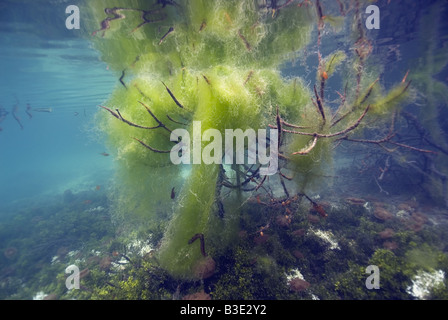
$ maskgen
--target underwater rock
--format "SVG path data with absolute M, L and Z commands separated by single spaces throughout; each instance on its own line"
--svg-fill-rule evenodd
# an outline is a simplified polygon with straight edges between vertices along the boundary
M 206 279 L 210 277 L 214 274 L 216 267 L 216 263 L 214 259 L 209 256 L 206 257 L 202 259 L 195 265 L 193 273 L 196 278 L 201 279 Z
M 406 205 L 408 207 L 412 210 L 416 210 L 419 206 L 419 204 L 416 200 L 412 200 L 412 199 L 407 201 L 403 203 L 402 204 L 402 205 Z
M 245 230 L 240 230 L 238 234 L 238 237 L 241 239 L 246 239 L 248 235 L 247 231 Z
M 376 207 L 374 211 L 374 216 L 378 219 L 382 221 L 385 221 L 393 218 L 393 214 L 391 213 L 387 210 L 382 207 Z
M 364 199 L 358 198 L 350 197 L 345 199 L 349 204 L 362 206 L 367 202 Z
M 270 235 L 264 234 L 260 234 L 254 238 L 254 243 L 257 245 L 262 245 L 267 242 L 267 241 L 270 237 Z
M 211 300 L 211 296 L 203 291 L 199 292 L 198 292 L 184 296 L 182 299 L 183 300 Z
M 401 210 L 405 211 L 409 213 L 413 212 L 416 207 L 414 206 L 412 206 L 408 203 L 400 203 L 397 207 L 397 208 L 400 212 Z
M 59 258 L 60 259 L 64 259 L 69 252 L 69 248 L 64 246 L 58 248 L 56 254 Z
M 276 222 L 279 226 L 287 228 L 291 223 L 291 218 L 289 216 L 285 215 L 278 215 L 276 218 Z
M 414 212 L 409 219 L 405 221 L 406 228 L 415 232 L 418 232 L 422 230 L 424 225 L 426 224 L 428 220 L 427 216 L 422 213 L 418 212 Z
M 312 214 L 308 214 L 307 218 L 310 223 L 315 224 L 319 223 L 320 222 L 320 218 L 317 216 Z
M 304 258 L 304 254 L 300 251 L 299 250 L 295 250 L 292 252 L 293 256 L 294 256 L 298 259 L 302 259 Z
M 310 287 L 310 283 L 302 279 L 298 278 L 295 278 L 291 280 L 289 284 L 290 285 L 290 289 L 295 292 L 302 292 L 309 288 Z
M 80 273 L 79 277 L 81 278 L 79 279 L 82 279 L 86 277 L 90 274 L 90 270 L 87 268 L 83 269 Z
M 410 214 L 408 211 L 403 210 L 399 210 L 396 214 L 396 217 L 402 219 L 409 219 L 411 215 Z
M 44 300 L 58 300 L 58 296 L 55 294 L 50 294 L 46 295 L 43 299 Z
M 15 267 L 11 266 L 6 266 L 8 267 L 2 267 L 4 268 L 0 269 L 0 279 L 5 279 L 10 276 L 14 275 L 15 271 L 16 271 Z
M 306 231 L 304 228 L 300 228 L 302 229 L 298 229 L 292 232 L 293 235 L 299 237 L 301 237 L 305 235 Z
M 388 239 L 394 236 L 395 234 L 394 230 L 390 228 L 386 228 L 386 229 L 378 233 L 381 239 Z
M 101 260 L 99 256 L 92 256 L 88 257 L 86 261 L 88 266 L 94 266 L 99 264 Z
M 17 250 L 15 247 L 10 247 L 4 250 L 4 256 L 8 259 L 13 259 L 16 255 L 18 251 Z
M 109 257 L 105 257 L 100 260 L 99 265 L 100 270 L 106 271 L 110 269 L 112 262 L 111 258 Z
M 64 191 L 63 196 L 63 202 L 67 204 L 72 203 L 75 199 L 76 198 L 72 191 L 69 189 L 68 189 Z
M 397 249 L 398 247 L 398 243 L 394 241 L 385 241 L 383 244 L 383 246 L 384 248 L 392 251 Z
M 34 225 L 35 224 L 39 222 L 44 220 L 44 219 L 41 215 L 37 215 L 35 216 L 31 219 L 31 221 Z

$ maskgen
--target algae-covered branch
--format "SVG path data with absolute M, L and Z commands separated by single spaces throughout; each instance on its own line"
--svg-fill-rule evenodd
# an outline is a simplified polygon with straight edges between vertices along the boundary
M 89 15 L 89 37 L 104 61 L 117 74 L 117 87 L 98 115 L 98 121 L 118 162 L 116 191 L 114 195 L 116 212 L 130 219 L 137 217 L 149 227 L 156 225 L 166 226 L 157 256 L 161 266 L 175 276 L 187 278 L 198 276 L 198 268 L 202 268 L 234 241 L 239 229 L 239 219 L 243 204 L 251 199 L 274 204 L 278 201 L 300 201 L 307 198 L 318 211 L 324 209 L 305 195 L 331 174 L 334 147 L 348 141 L 362 142 L 361 133 L 367 129 L 389 127 L 391 133 L 380 144 L 393 142 L 393 126 L 390 121 L 408 95 L 409 82 L 405 79 L 387 92 L 382 88 L 376 70 L 367 71 L 372 45 L 365 33 L 360 12 L 363 1 L 350 1 L 336 11 L 325 1 L 270 1 L 248 0 L 212 1 L 204 0 L 182 1 L 117 1 L 88 1 Z M 355 26 L 350 31 L 355 38 L 352 51 L 321 52 L 321 42 L 326 33 L 343 27 L 344 23 Z M 311 53 L 317 58 L 317 65 L 312 67 L 317 76 L 313 84 L 307 84 L 302 76 L 286 77 L 281 73 L 287 63 Z M 189 154 L 190 136 L 196 147 L 214 161 L 180 161 L 174 165 L 172 158 L 182 159 Z M 344 85 L 337 90 L 341 98 L 335 102 L 327 97 L 329 82 L 338 74 L 344 78 Z M 244 132 L 270 132 L 250 138 L 247 134 L 233 144 L 223 138 L 229 130 Z M 263 172 L 267 152 L 279 159 L 268 176 Z M 190 241 L 198 234 L 201 241 Z M 253 156 L 253 150 L 258 150 L 258 158 Z M 170 197 L 175 189 L 179 194 Z

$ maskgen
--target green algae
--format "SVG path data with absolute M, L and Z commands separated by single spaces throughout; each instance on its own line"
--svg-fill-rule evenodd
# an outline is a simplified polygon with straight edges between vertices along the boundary
M 115 212 L 122 220 L 143 219 L 145 226 L 167 226 L 158 254 L 160 264 L 173 275 L 183 278 L 191 278 L 195 265 L 203 258 L 198 243 L 188 244 L 189 240 L 196 234 L 204 234 L 207 250 L 221 252 L 235 237 L 242 203 L 251 197 L 239 188 L 228 190 L 225 198 L 220 196 L 221 186 L 219 180 L 223 171 L 239 185 L 244 167 L 240 165 L 226 167 L 216 164 L 172 165 L 167 154 L 175 143 L 169 139 L 173 129 L 184 128 L 193 136 L 194 123 L 201 121 L 201 134 L 212 128 L 224 136 L 226 129 L 264 129 L 275 123 L 277 111 L 283 121 L 306 127 L 307 134 L 282 134 L 280 145 L 288 160 L 282 164 L 283 174 L 292 177 L 286 181 L 281 177 L 270 177 L 273 185 L 281 184 L 286 195 L 314 190 L 332 174 L 333 142 L 349 128 L 364 127 L 362 120 L 368 109 L 372 116 L 388 117 L 406 98 L 407 84 L 399 84 L 387 93 L 378 90 L 373 73 L 362 79 L 358 89 L 348 92 L 347 102 L 340 111 L 341 119 L 333 124 L 323 116 L 333 114 L 329 106 L 299 78 L 284 78 L 281 73 L 282 66 L 310 43 L 316 22 L 315 11 L 307 6 L 291 5 L 284 9 L 262 6 L 256 1 L 197 1 L 160 2 L 134 1 L 88 2 L 87 30 L 94 30 L 91 40 L 103 60 L 119 79 L 116 89 L 105 104 L 109 110 L 97 115 L 100 129 L 107 134 L 108 144 L 118 163 L 116 192 L 111 196 L 115 201 Z M 352 59 L 339 49 L 321 60 L 317 79 L 325 70 L 327 78 L 333 76 L 345 61 L 354 66 L 347 79 L 355 79 L 356 64 L 365 63 L 365 57 Z M 333 17 L 329 22 L 343 21 L 343 17 Z M 201 141 L 201 150 L 208 145 L 207 141 Z M 176 191 L 174 199 L 170 199 L 171 190 Z M 282 189 L 273 191 L 279 197 Z M 225 218 L 218 219 L 218 210 Z M 144 129 L 133 124 L 156 129 Z M 304 154 L 291 156 L 298 151 Z M 322 104 L 316 113 L 316 106 Z

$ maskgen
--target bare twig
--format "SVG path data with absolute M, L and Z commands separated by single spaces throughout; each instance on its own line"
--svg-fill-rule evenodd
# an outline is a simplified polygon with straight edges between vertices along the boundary
M 168 115 L 166 115 L 169 120 L 177 124 L 184 125 L 186 126 L 187 124 L 177 121 L 173 119 Z
M 119 79 L 120 83 L 127 89 L 127 87 L 123 80 L 123 79 L 125 76 L 125 68 L 122 72 L 122 73 Z
M 139 103 L 143 105 L 148 112 L 159 125 L 157 126 L 164 128 L 166 130 L 171 133 L 172 131 L 163 124 L 153 113 L 147 105 L 140 101 L 138 101 Z
M 309 147 L 293 153 L 293 155 L 299 154 L 300 155 L 305 155 L 309 153 L 316 145 L 318 139 L 317 136 L 314 136 L 313 140 Z
M 326 120 L 325 114 L 322 103 L 321 99 L 318 94 L 317 91 L 315 84 L 314 86 L 314 91 L 319 112 L 321 115 L 323 121 L 323 125 L 325 124 Z
M 178 107 L 182 108 L 183 110 L 184 108 L 184 107 L 176 98 L 172 92 L 166 85 L 162 80 L 162 83 L 165 87 L 167 91 L 171 97 Z
M 148 145 L 142 141 L 136 138 L 132 138 L 137 141 L 146 148 L 154 152 L 159 153 L 169 153 L 172 151 L 161 150 L 154 148 Z
M 313 136 L 319 138 L 330 138 L 345 134 L 353 130 L 357 127 L 358 127 L 361 122 L 367 113 L 370 107 L 370 105 L 368 105 L 361 116 L 359 118 L 354 124 L 348 127 L 344 130 L 335 133 L 327 134 L 322 134 L 315 132 L 314 133 L 302 132 L 295 131 L 283 129 L 283 132 L 291 133 L 295 134 Z
M 371 93 L 375 84 L 379 81 L 379 78 L 377 78 L 369 87 L 365 95 L 359 104 L 356 105 L 359 106 L 360 106 L 367 100 Z M 336 120 L 332 122 L 332 123 L 330 127 L 336 126 L 335 125 L 344 119 L 356 109 L 356 107 L 352 107 L 349 111 Z M 334 114 L 336 115 L 339 111 L 339 110 Z
M 239 37 L 243 42 L 247 50 L 247 51 L 251 51 L 252 49 L 250 44 L 241 32 L 241 30 L 238 30 L 238 35 Z
M 376 183 L 380 190 L 380 193 L 384 193 L 383 192 L 387 195 L 389 195 L 389 192 L 385 191 L 381 186 L 375 176 L 373 176 L 374 179 Z
M 163 41 L 164 41 L 167 36 L 173 32 L 174 32 L 174 28 L 172 27 L 170 27 L 168 31 L 163 35 L 159 42 L 159 45 L 161 45 Z

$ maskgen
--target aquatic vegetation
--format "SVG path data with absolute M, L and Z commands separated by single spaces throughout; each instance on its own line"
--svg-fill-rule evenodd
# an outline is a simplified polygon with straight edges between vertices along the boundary
M 129 263 L 120 271 L 127 275 L 124 279 L 107 273 L 115 260 L 113 256 L 101 258 L 97 267 L 89 267 L 90 283 L 108 282 L 92 294 L 97 298 L 142 299 L 179 298 L 200 292 L 215 299 L 310 298 L 312 291 L 322 298 L 406 298 L 405 286 L 413 274 L 403 260 L 412 243 L 420 242 L 426 220 L 417 212 L 409 212 L 409 217 L 401 221 L 390 208 L 351 195 L 342 205 L 309 196 L 322 186 L 331 184 L 333 157 L 342 148 L 368 150 L 364 159 L 354 162 L 361 172 L 375 172 L 374 179 L 382 193 L 389 194 L 384 183 L 394 171 L 403 154 L 415 154 L 417 158 L 437 155 L 433 147 L 410 144 L 399 135 L 405 117 L 404 106 L 415 98 L 415 89 L 409 80 L 414 76 L 413 70 L 400 76 L 401 81 L 386 89 L 380 75 L 382 67 L 368 62 L 374 45 L 363 30 L 360 13 L 365 1 L 353 1 L 348 11 L 341 9 L 342 17 L 332 11 L 325 1 L 131 1 L 86 1 L 89 12 L 86 26 L 89 39 L 117 78 L 117 87 L 100 109 L 96 119 L 99 127 L 107 136 L 108 150 L 118 164 L 115 189 L 112 194 L 114 221 L 153 234 L 154 254 L 158 262 L 116 254 Z M 266 130 L 269 134 L 256 140 L 264 142 L 268 152 L 278 157 L 278 167 L 272 172 L 266 171 L 265 163 L 235 163 L 238 145 L 234 146 L 232 163 L 222 163 L 228 129 L 244 132 Z M 309 47 L 317 63 L 312 68 L 316 75 L 311 84 L 298 77 L 285 77 L 282 72 L 287 63 L 303 54 Z M 384 267 L 386 295 L 367 291 L 361 285 L 367 263 L 377 263 Z M 330 26 L 333 33 L 343 29 L 351 34 L 353 50 L 321 50 Z M 297 266 L 306 276 L 306 283 L 297 280 L 292 287 L 288 285 L 285 274 Z M 342 78 L 342 85 L 336 89 L 339 99 L 331 99 L 334 78 Z M 250 135 L 241 144 L 246 156 L 251 152 Z M 178 278 L 183 280 L 183 287 L 173 285 Z M 199 162 L 195 163 L 195 149 L 199 149 Z M 183 161 L 173 164 L 173 154 Z M 402 163 L 410 164 L 412 160 L 404 157 Z M 188 146 L 194 152 L 191 162 Z
M 97 194 L 94 190 L 88 193 L 73 194 L 75 201 L 24 212 L 17 216 L 16 222 L 0 229 L 2 238 L 11 239 L 7 245 L 18 249 L 14 260 L 1 255 L 0 284 L 2 288 L 2 298 L 45 299 L 189 299 L 197 298 L 218 299 L 381 299 L 397 298 L 410 300 L 413 291 L 407 290 L 421 272 L 448 271 L 448 256 L 442 252 L 446 227 L 439 229 L 431 228 L 427 225 L 418 232 L 411 231 L 398 217 L 382 222 L 372 212 L 356 204 L 347 204 L 344 199 L 325 205 L 328 216 L 318 225 L 311 225 L 305 216 L 309 209 L 309 204 L 284 201 L 272 206 L 255 201 L 242 206 L 241 229 L 233 245 L 220 250 L 218 246 L 210 247 L 205 242 L 206 256 L 201 259 L 194 279 L 177 279 L 159 265 L 156 248 L 159 237 L 151 234 L 133 231 L 131 241 L 128 234 L 120 235 L 103 216 L 106 212 L 90 211 L 79 202 L 84 196 Z M 66 291 L 64 267 L 71 264 L 77 264 L 81 272 L 81 290 Z M 381 290 L 367 290 L 364 285 L 366 278 L 365 267 L 370 264 L 378 264 L 381 272 Z M 80 234 L 69 234 L 75 223 L 69 219 L 77 206 L 85 207 L 77 214 L 79 218 L 88 222 Z M 284 212 L 287 207 L 293 213 L 287 226 L 274 222 L 275 211 Z M 70 235 L 71 242 L 61 242 L 53 246 L 55 237 L 59 234 L 58 228 Z M 430 290 L 430 297 L 445 297 L 444 282 Z M 40 215 L 36 220 L 40 225 L 33 227 L 23 224 L 24 218 L 30 217 L 30 211 Z M 28 237 L 15 238 L 5 230 L 11 230 L 16 234 L 18 226 L 28 228 Z M 393 251 L 383 248 L 384 241 L 395 241 L 400 247 Z M 101 198 L 93 198 L 92 208 L 105 204 Z M 40 228 L 58 231 L 54 237 L 51 233 L 41 234 Z M 30 243 L 46 244 L 44 249 L 37 250 Z M 379 234 L 385 230 L 389 232 L 388 238 L 382 239 Z M 195 242 L 200 242 L 201 236 L 197 235 Z M 402 202 L 397 207 L 404 208 Z
M 410 93 L 414 98 L 396 113 L 390 124 L 391 130 L 373 131 L 369 134 L 374 137 L 365 141 L 367 145 L 381 145 L 382 149 L 360 148 L 358 152 L 366 154 L 359 165 L 359 172 L 366 175 L 364 182 L 376 184 L 380 192 L 386 195 L 397 194 L 397 190 L 407 190 L 414 193 L 416 198 L 420 200 L 430 199 L 437 205 L 447 206 L 447 192 L 448 188 L 445 171 L 447 151 L 446 144 L 446 120 L 447 93 L 446 83 L 441 80 L 443 73 L 447 66 L 446 39 L 442 34 L 441 3 L 434 3 L 426 5 L 418 21 L 418 27 L 415 35 L 418 39 L 417 52 L 419 56 L 410 58 L 406 66 L 410 69 L 404 78 L 412 83 Z M 403 143 L 408 146 L 403 149 Z M 375 173 L 372 178 L 371 172 Z
M 371 0 L 173 0 L 101 0 L 80 2 L 85 38 L 98 50 L 108 72 L 115 74 L 116 88 L 98 108 L 93 124 L 106 140 L 106 145 L 93 152 L 98 158 L 117 162 L 113 187 L 94 182 L 84 191 L 67 190 L 53 199 L 13 205 L 0 215 L 0 299 L 415 299 L 447 299 L 448 225 L 444 207 L 447 194 L 445 125 L 446 87 L 437 74 L 446 71 L 445 37 L 438 35 L 437 18 L 446 6 L 440 4 L 415 6 L 422 9 L 419 44 L 423 46 L 418 60 L 390 74 L 390 64 L 377 50 L 376 32 L 364 29 L 364 8 Z M 80 290 L 66 290 L 66 266 L 75 264 L 80 269 Z M 380 291 L 366 288 L 366 266 L 376 265 L 380 272 Z M 22 125 L 18 105 L 0 109 L 0 124 L 10 114 L 12 126 Z M 24 113 L 30 118 L 54 111 L 49 108 L 35 108 L 28 104 Z
M 108 201 L 104 194 L 93 191 L 87 191 L 78 193 L 66 192 L 49 200 L 38 202 L 23 202 L 18 206 L 14 206 L 1 216 L 0 235 L 2 239 L 0 261 L 0 299 L 32 299 L 39 292 L 60 299 L 68 298 L 64 270 L 70 264 L 74 263 L 78 264 L 81 270 L 92 268 L 93 256 L 92 251 L 104 246 L 115 236 L 108 211 Z M 89 206 L 85 206 L 81 201 L 86 197 L 92 198 L 92 208 L 102 206 L 105 210 L 97 211 L 91 211 Z M 88 295 L 84 292 L 77 292 L 79 299 Z M 9 210 L 13 213 L 12 217 L 8 217 Z M 81 262 L 85 257 L 88 265 Z M 67 194 L 71 195 L 68 202 Z
M 196 234 L 204 234 L 207 245 L 224 246 L 236 235 L 241 203 L 249 196 L 242 192 L 265 191 L 270 198 L 280 197 L 278 191 L 268 191 L 279 183 L 287 199 L 296 193 L 308 192 L 331 167 L 331 142 L 347 141 L 350 134 L 364 127 L 364 117 L 389 115 L 405 97 L 409 84 L 404 80 L 387 93 L 378 92 L 378 81 L 363 76 L 371 44 L 360 27 L 353 30 L 357 37 L 355 54 L 352 59 L 339 50 L 325 57 L 318 52 L 317 85 L 308 90 L 299 78 L 286 79 L 281 76 L 280 69 L 289 56 L 308 45 L 316 18 L 318 27 L 318 50 L 325 23 L 320 2 L 316 2 L 317 11 L 287 1 L 282 5 L 272 2 L 261 5 L 255 1 L 176 2 L 147 4 L 139 1 L 123 6 L 118 2 L 105 5 L 101 2 L 89 3 L 93 22 L 90 28 L 100 25 L 101 37 L 95 30 L 92 41 L 110 68 L 120 74 L 120 84 L 106 105 L 100 122 L 120 163 L 120 188 L 116 197 L 117 211 L 127 214 L 131 212 L 151 220 L 161 211 L 173 210 L 159 253 L 160 263 L 175 276 L 189 277 L 202 255 L 196 242 L 189 244 L 189 239 Z M 202 163 L 188 166 L 170 164 L 169 154 L 173 146 L 173 130 L 179 126 L 192 130 L 199 120 L 202 133 L 211 128 L 224 135 L 226 129 L 256 130 L 271 127 L 271 140 L 277 133 L 278 145 L 270 144 L 271 153 L 278 147 L 279 167 L 274 178 L 260 173 L 262 166 L 252 167 L 241 164 L 223 165 Z M 337 71 L 342 62 L 350 59 L 357 66 L 354 74 L 355 86 L 346 95 L 337 111 L 332 111 L 325 98 L 325 84 Z M 160 202 L 168 198 L 173 188 L 181 189 L 172 208 Z M 217 151 L 202 140 L 202 150 Z M 318 204 L 313 203 L 318 213 L 325 214 Z
M 444 120 L 448 103 L 448 86 L 442 81 L 438 80 L 438 76 L 448 65 L 447 42 L 440 34 L 440 22 L 441 17 L 440 13 L 441 7 L 439 3 L 435 3 L 428 7 L 419 24 L 420 28 L 419 36 L 421 42 L 419 59 L 417 61 L 415 73 L 412 77 L 421 95 L 419 115 L 418 119 L 410 113 L 406 115 L 410 122 L 414 124 L 418 135 L 423 139 L 424 143 L 437 150 L 439 156 L 432 158 L 426 158 L 430 161 L 429 170 L 424 170 L 425 176 L 425 180 L 424 184 L 429 191 L 429 195 L 436 201 L 443 200 L 448 207 L 448 188 L 446 180 L 447 172 L 445 172 L 448 153 L 448 143 L 446 139 L 445 129 L 447 124 Z

